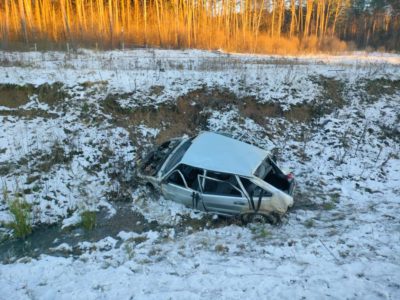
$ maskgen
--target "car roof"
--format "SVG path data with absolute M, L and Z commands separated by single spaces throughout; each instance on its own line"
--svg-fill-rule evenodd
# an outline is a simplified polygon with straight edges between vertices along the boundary
M 268 152 L 267 151 L 257 147 L 234 139 L 223 135 L 211 132 L 202 132 L 197 137 L 192 140 L 192 143 L 181 159 L 181 163 L 195 167 L 217 172 L 230 173 L 245 176 L 252 176 L 256 169 L 267 156 Z

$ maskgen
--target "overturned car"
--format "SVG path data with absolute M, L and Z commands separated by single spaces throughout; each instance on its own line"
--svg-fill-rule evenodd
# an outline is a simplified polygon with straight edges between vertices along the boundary
M 293 203 L 293 193 L 295 186 L 295 181 L 292 173 L 285 174 L 277 165 L 274 159 L 265 150 L 222 134 L 210 132 L 202 132 L 197 137 L 175 139 L 169 140 L 151 152 L 138 164 L 138 177 L 145 183 L 161 191 L 165 198 L 181 203 L 189 207 L 221 215 L 240 216 L 244 222 L 265 222 L 276 223 Z

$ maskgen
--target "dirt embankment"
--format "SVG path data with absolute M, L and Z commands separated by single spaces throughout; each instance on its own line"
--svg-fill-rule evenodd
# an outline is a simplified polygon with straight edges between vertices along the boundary
M 290 121 L 309 122 L 343 106 L 345 102 L 343 97 L 344 83 L 338 80 L 321 76 L 311 79 L 321 86 L 322 93 L 314 102 L 295 105 L 289 110 L 283 110 L 279 104 L 273 101 L 262 103 L 254 97 L 244 97 L 240 98 L 231 91 L 224 89 L 202 87 L 177 98 L 174 102 L 162 103 L 157 106 L 149 105 L 131 109 L 122 108 L 118 101 L 128 99 L 133 95 L 131 93 L 117 94 L 108 94 L 103 103 L 103 108 L 106 113 L 111 113 L 117 123 L 125 127 L 134 127 L 143 124 L 151 128 L 159 128 L 160 132 L 156 142 L 160 143 L 173 137 L 185 134 L 193 134 L 206 128 L 208 119 L 213 111 L 226 111 L 236 109 L 240 117 L 252 119 L 261 126 L 267 126 L 267 118 L 282 117 Z

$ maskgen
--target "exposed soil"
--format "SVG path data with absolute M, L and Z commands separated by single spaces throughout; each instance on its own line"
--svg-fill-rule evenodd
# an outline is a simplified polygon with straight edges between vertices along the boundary
M 12 116 L 21 117 L 29 119 L 31 119 L 39 117 L 51 119 L 56 118 L 59 116 L 57 114 L 38 109 L 34 109 L 24 110 L 20 109 L 18 110 L 0 110 L 0 116 Z
M 11 108 L 16 108 L 25 104 L 29 101 L 29 97 L 31 96 L 32 92 L 25 86 L 21 86 L 13 84 L 0 84 L 0 104 L 1 106 L 5 106 Z
M 125 127 L 133 127 L 143 124 L 152 128 L 159 128 L 161 131 L 157 138 L 156 142 L 161 143 L 171 138 L 185 134 L 193 135 L 199 131 L 206 129 L 207 121 L 210 116 L 212 111 L 228 111 L 234 108 L 238 110 L 240 116 L 246 118 L 250 118 L 263 127 L 267 124 L 266 118 L 271 117 L 284 117 L 292 121 L 308 122 L 312 119 L 316 109 L 311 105 L 301 105 L 293 106 L 291 110 L 287 111 L 282 110 L 279 104 L 265 103 L 258 102 L 257 99 L 249 97 L 239 99 L 235 94 L 227 90 L 209 89 L 203 87 L 178 98 L 175 103 L 164 103 L 157 106 L 143 106 L 139 108 L 131 109 L 124 109 L 118 104 L 118 100 L 129 98 L 130 94 L 109 94 L 106 98 L 103 104 L 104 110 L 113 114 L 117 123 Z
M 44 84 L 36 86 L 29 84 L 24 85 L 8 84 L 0 84 L 0 106 L 3 106 L 11 108 L 17 108 L 28 103 L 31 97 L 35 95 L 37 96 L 39 101 L 45 103 L 49 104 L 51 106 L 55 105 L 59 101 L 64 100 L 68 95 L 63 89 L 63 83 L 56 82 L 52 84 Z
M 239 98 L 232 91 L 221 89 L 209 89 L 205 87 L 190 92 L 178 98 L 175 102 L 163 103 L 157 106 L 142 106 L 138 108 L 130 109 L 123 108 L 118 104 L 118 100 L 127 99 L 132 96 L 132 93 L 116 94 L 108 94 L 103 104 L 103 109 L 107 112 L 112 113 L 117 123 L 125 127 L 133 127 L 143 124 L 151 128 L 159 128 L 160 132 L 155 143 L 161 143 L 171 138 L 185 134 L 193 135 L 207 126 L 207 121 L 213 111 L 227 111 L 235 108 L 241 117 L 250 118 L 264 128 L 267 124 L 267 118 L 283 117 L 291 121 L 309 122 L 343 106 L 345 102 L 343 97 L 344 83 L 338 80 L 321 76 L 313 79 L 322 87 L 322 95 L 311 104 L 300 104 L 293 106 L 287 111 L 282 110 L 278 103 L 261 103 L 254 97 Z M 155 87 L 151 90 L 155 93 L 160 91 L 160 87 Z M 136 140 L 134 135 L 132 140 Z

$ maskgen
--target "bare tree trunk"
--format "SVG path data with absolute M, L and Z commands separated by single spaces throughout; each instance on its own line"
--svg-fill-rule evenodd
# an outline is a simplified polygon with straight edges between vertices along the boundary
M 192 36 L 193 42 L 196 46 L 197 37 L 196 39 L 196 14 L 197 10 L 195 4 L 195 0 L 190 0 L 192 1 L 191 6 L 191 16 L 192 32 Z
M 281 35 L 283 22 L 284 10 L 284 0 L 279 0 L 278 3 L 279 7 L 278 22 L 278 29 L 277 34 L 278 32 L 278 37 L 282 36 Z
M 175 44 L 178 48 L 179 44 L 178 38 L 179 26 L 179 0 L 174 0 L 174 6 L 175 24 Z
M 319 26 L 319 35 L 320 39 L 322 39 L 324 34 L 325 20 L 325 11 L 326 5 L 325 0 L 322 0 L 321 2 Z
M 139 4 L 139 0 L 135 0 L 134 5 L 135 16 L 136 28 L 136 33 L 138 33 L 139 29 L 140 19 L 139 21 L 140 11 Z
M 291 0 L 291 17 L 290 30 L 289 37 L 292 37 L 294 35 L 294 31 L 296 27 L 297 20 L 296 19 L 296 11 L 295 0 Z
M 64 29 L 65 35 L 68 41 L 70 34 L 70 30 L 67 16 L 66 11 L 66 9 L 65 0 L 60 0 L 61 9 L 63 22 Z
M 261 7 L 260 7 L 258 16 L 257 20 L 257 24 L 255 30 L 255 41 L 254 50 L 252 51 L 256 52 L 257 48 L 258 37 L 260 24 L 261 22 L 262 13 L 264 9 L 265 1 L 266 0 L 262 0 L 262 2 Z
M 146 47 L 147 47 L 147 0 L 143 0 L 143 8 L 144 24 L 144 36 L 145 34 L 144 38 Z
M 317 5 L 315 18 L 315 22 L 314 27 L 315 25 L 315 35 L 318 36 L 319 28 L 319 24 L 320 26 L 319 22 L 321 9 L 322 4 L 321 6 L 321 1 L 323 1 L 325 0 L 321 0 L 319 1 L 317 1 Z
M 276 3 L 277 0 L 272 0 L 272 9 L 271 26 L 271 37 L 274 37 L 275 33 L 275 28 L 274 28 L 275 23 L 275 19 L 276 7 L 277 6 Z
M 160 47 L 162 45 L 161 30 L 161 25 L 160 16 L 159 5 L 158 1 L 160 0 L 155 0 L 156 10 L 157 19 L 157 23 L 158 35 L 159 43 Z
M 10 25 L 9 17 L 10 13 L 9 12 L 9 0 L 5 0 L 5 28 L 4 39 L 6 43 L 8 44 L 9 34 L 10 34 L 9 23 Z M 5 45 L 7 46 L 9 45 Z
M 90 10 L 89 9 L 90 13 L 90 26 L 91 34 L 93 37 L 94 33 L 94 13 L 93 0 L 90 0 L 89 6 Z
M 24 0 L 23 2 L 25 11 L 25 16 L 27 27 L 28 28 L 31 30 L 33 26 L 31 25 L 33 24 L 32 19 L 33 15 L 32 12 L 32 2 L 30 0 L 28 1 Z
M 336 32 L 337 23 L 340 15 L 341 15 L 344 10 L 348 8 L 350 4 L 350 0 L 334 0 L 336 3 L 334 17 L 334 19 L 332 27 L 332 36 L 334 36 Z M 346 22 L 344 28 L 344 29 L 345 36 L 348 28 L 349 22 Z
M 29 41 L 28 39 L 28 35 L 26 23 L 25 11 L 24 7 L 23 0 L 18 0 L 19 10 L 20 15 L 20 19 L 21 27 L 23 31 L 24 37 L 26 43 L 27 45 Z
M 310 25 L 311 18 L 313 9 L 313 0 L 307 0 L 306 15 L 305 26 L 304 33 L 304 37 L 307 37 L 309 35 Z
M 113 36 L 114 32 L 113 11 L 112 0 L 108 0 L 108 12 L 109 22 L 110 40 L 110 46 L 113 47 Z
M 303 0 L 297 0 L 299 1 L 298 12 L 298 29 L 299 37 L 301 32 L 302 34 L 304 29 L 303 26 Z
M 332 16 L 332 4 L 333 0 L 328 0 L 328 5 L 326 10 L 325 19 L 324 27 L 323 32 L 323 36 L 326 36 L 327 31 L 329 26 L 329 22 Z

